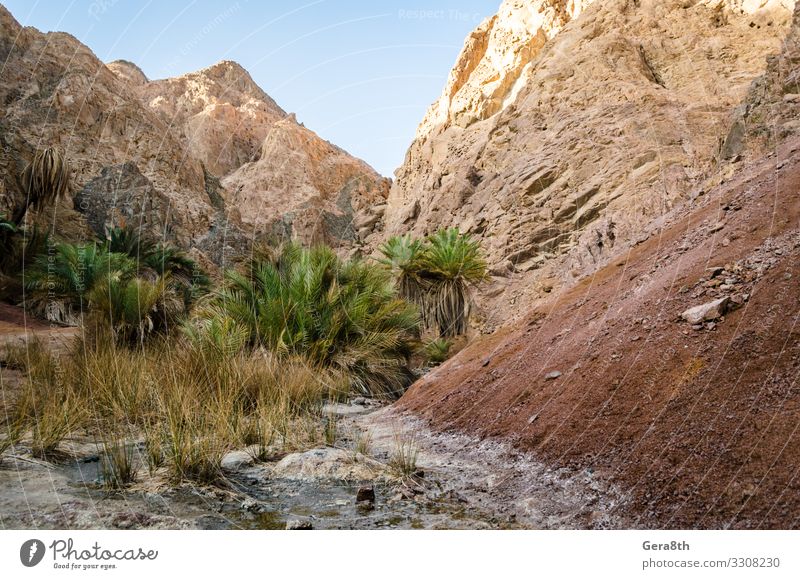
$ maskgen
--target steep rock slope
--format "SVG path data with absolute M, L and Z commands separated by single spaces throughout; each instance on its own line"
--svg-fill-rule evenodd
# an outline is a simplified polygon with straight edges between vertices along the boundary
M 256 85 L 244 69 L 228 61 L 173 79 L 150 81 L 134 63 L 119 60 L 106 65 L 74 37 L 64 33 L 43 33 L 31 27 L 23 27 L 0 5 L 0 211 L 5 214 L 21 193 L 17 177 L 37 148 L 56 145 L 65 152 L 73 167 L 75 200 L 66 200 L 53 212 L 36 218 L 55 226 L 57 232 L 75 240 L 102 233 L 108 225 L 125 221 L 191 249 L 206 265 L 219 264 L 244 252 L 251 240 L 274 233 L 306 239 L 331 239 L 346 250 L 357 246 L 356 223 L 367 234 L 379 219 L 368 212 L 384 206 L 389 182 L 368 166 L 301 126 Z M 236 191 L 230 192 L 222 182 L 229 176 Z
M 510 315 L 506 304 L 531 301 L 604 263 L 625 243 L 639 239 L 642 226 L 703 189 L 727 130 L 728 113 L 742 100 L 752 80 L 766 69 L 766 56 L 777 51 L 790 21 L 790 1 L 708 0 L 612 0 L 594 3 L 558 0 L 507 0 L 496 16 L 483 23 L 468 39 L 443 94 L 424 119 L 391 188 L 385 220 L 385 231 L 426 233 L 440 226 L 457 225 L 483 239 L 495 277 L 484 297 L 489 329 Z
M 391 181 L 380 176 L 365 163 L 332 144 L 323 140 L 295 120 L 294 114 L 273 124 L 262 143 L 257 159 L 244 165 L 223 179 L 222 183 L 230 193 L 231 202 L 239 208 L 243 221 L 257 229 L 279 234 L 283 231 L 293 231 L 296 237 L 307 243 L 324 241 L 334 246 L 360 246 L 362 239 L 372 231 L 382 214 Z
M 721 151 L 722 157 L 727 160 L 734 160 L 741 155 L 757 159 L 764 154 L 775 150 L 776 146 L 789 137 L 800 134 L 800 70 L 798 66 L 800 59 L 800 16 L 796 10 L 790 32 L 784 40 L 780 54 L 769 57 L 767 72 L 753 83 L 744 102 L 734 112 L 730 128 Z
M 731 134 L 736 123 L 748 118 L 738 144 L 747 161 L 721 166 L 722 175 L 712 175 L 719 184 L 643 228 L 648 239 L 617 254 L 611 263 L 544 301 L 519 322 L 477 339 L 458 355 L 414 385 L 397 406 L 427 418 L 439 429 L 453 428 L 513 442 L 519 448 L 532 451 L 554 470 L 578 471 L 613 482 L 629 497 L 617 506 L 617 515 L 634 527 L 673 528 L 797 528 L 800 524 L 800 479 L 797 475 L 800 414 L 800 201 L 800 136 L 782 128 L 792 117 L 795 99 L 785 97 L 786 80 L 799 74 L 800 5 L 782 51 L 754 83 L 732 119 Z M 706 317 L 698 322 L 690 315 L 697 306 L 709 306 Z
M 43 34 L 34 28 L 22 28 L 4 7 L 0 6 L 0 79 L 0 134 L 4 144 L 2 156 L 3 204 L 5 210 L 13 197 L 19 194 L 15 179 L 36 148 L 51 145 L 59 146 L 68 157 L 74 170 L 74 187 L 78 191 L 104 168 L 133 160 L 157 189 L 168 193 L 174 216 L 174 234 L 185 242 L 208 227 L 209 206 L 197 194 L 205 185 L 200 163 L 183 157 L 181 144 L 159 118 L 145 109 L 90 50 L 70 35 L 63 33 Z M 77 220 L 68 202 L 56 214 L 57 223 L 77 234 L 80 228 L 70 227 Z
M 358 229 L 363 237 L 377 221 L 369 212 L 376 205 L 380 206 L 388 194 L 389 180 L 379 175 L 367 164 L 321 138 L 298 122 L 293 114 L 287 114 L 258 86 L 241 66 L 231 61 L 223 61 L 200 71 L 168 79 L 135 83 L 134 90 L 144 105 L 178 133 L 190 156 L 202 162 L 205 171 L 219 178 L 223 187 L 219 194 L 228 206 L 234 207 L 246 228 L 260 234 L 294 237 L 306 242 L 325 241 L 335 246 L 352 247 L 359 240 Z M 138 80 L 134 70 L 120 67 L 118 75 Z
M 247 72 L 238 63 L 223 61 L 210 67 L 178 77 L 138 84 L 137 93 L 144 104 L 167 124 L 176 128 L 187 144 L 188 154 L 201 161 L 213 175 L 223 176 L 252 160 L 273 123 L 286 117 L 286 113 L 265 93 L 258 87 Z

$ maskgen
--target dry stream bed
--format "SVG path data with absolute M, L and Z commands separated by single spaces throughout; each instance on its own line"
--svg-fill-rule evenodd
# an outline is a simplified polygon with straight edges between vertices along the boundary
M 72 440 L 70 458 L 54 464 L 33 459 L 22 445 L 4 455 L 0 467 L 0 521 L 2 528 L 231 529 L 273 529 L 298 528 L 329 529 L 411 529 L 597 528 L 625 526 L 614 514 L 625 498 L 591 472 L 570 473 L 549 471 L 533 459 L 496 442 L 482 442 L 459 435 L 432 433 L 411 417 L 396 414 L 391 407 L 379 407 L 363 402 L 329 406 L 325 412 L 336 425 L 335 444 L 275 458 L 273 462 L 255 463 L 246 449 L 227 454 L 223 462 L 225 483 L 212 487 L 189 485 L 172 486 L 149 479 L 146 467 L 140 467 L 140 481 L 122 493 L 109 491 L 100 486 L 102 474 L 97 446 Z M 406 477 L 392 463 L 401 451 L 406 457 L 406 469 L 414 472 Z

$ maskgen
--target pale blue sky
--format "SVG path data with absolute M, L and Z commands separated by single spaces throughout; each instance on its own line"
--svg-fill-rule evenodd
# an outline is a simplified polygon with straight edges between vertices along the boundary
M 218 2 L 207 0 L 164 1 L 160 0 L 4 0 L 5 5 L 20 22 L 44 30 L 66 30 L 90 47 L 101 60 L 128 59 L 138 64 L 149 78 L 162 78 L 196 70 L 224 59 L 237 61 L 249 70 L 255 81 L 287 111 L 297 113 L 298 120 L 322 136 L 370 163 L 388 177 L 399 164 L 428 105 L 437 98 L 467 34 L 484 18 L 495 12 L 501 0 L 393 0 L 389 1 L 343 0 L 237 0 Z

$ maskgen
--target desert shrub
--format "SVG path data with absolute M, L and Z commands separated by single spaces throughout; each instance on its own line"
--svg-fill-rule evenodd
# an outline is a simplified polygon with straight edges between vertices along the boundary
M 123 489 L 134 482 L 138 471 L 137 452 L 135 446 L 128 441 L 125 436 L 114 436 L 103 442 L 103 451 L 101 457 L 101 469 L 103 484 L 110 489 Z
M 448 359 L 449 352 L 452 345 L 450 341 L 443 338 L 434 338 L 423 345 L 423 353 L 429 364 L 436 365 L 440 364 Z
M 418 442 L 415 435 L 405 435 L 397 432 L 394 437 L 394 447 L 390 455 L 389 462 L 390 467 L 399 478 L 406 479 L 413 477 L 417 470 L 417 461 L 419 450 Z
M 412 305 L 398 298 L 386 271 L 374 265 L 358 261 L 341 261 L 330 249 L 322 247 L 307 249 L 289 243 L 271 257 L 257 257 L 250 262 L 245 272 L 227 271 L 225 285 L 201 313 L 201 334 L 207 328 L 239 327 L 246 331 L 246 344 L 252 349 L 262 347 L 280 357 L 300 357 L 313 367 L 325 369 L 345 377 L 351 390 L 370 395 L 398 395 L 409 382 L 410 373 L 407 367 L 410 343 L 418 328 L 418 314 Z M 201 338 L 207 342 L 214 339 Z

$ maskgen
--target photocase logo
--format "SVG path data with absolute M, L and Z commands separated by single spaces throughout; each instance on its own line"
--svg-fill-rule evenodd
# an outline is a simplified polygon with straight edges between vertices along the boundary
M 33 567 L 41 562 L 45 554 L 45 546 L 43 542 L 37 539 L 30 539 L 23 543 L 20 549 L 20 559 L 23 565 L 27 567 Z

